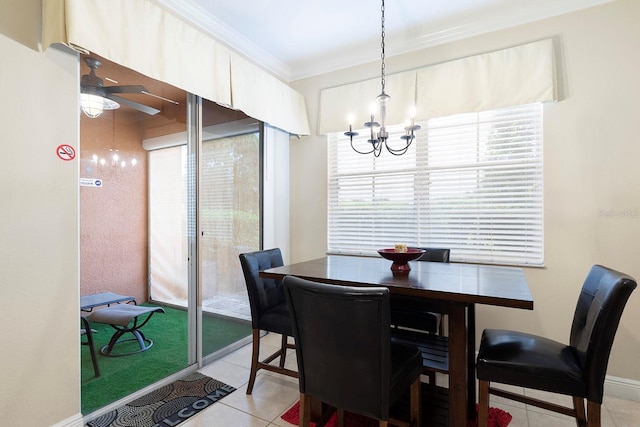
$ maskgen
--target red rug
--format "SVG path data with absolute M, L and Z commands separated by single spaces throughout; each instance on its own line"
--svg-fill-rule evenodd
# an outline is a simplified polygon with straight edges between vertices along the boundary
M 499 408 L 489 407 L 489 418 L 488 427 L 504 427 L 508 426 L 512 419 L 511 414 Z M 345 427 L 374 427 L 378 426 L 378 422 L 370 418 L 361 415 L 345 412 Z M 297 426 L 299 423 L 299 402 L 296 402 L 286 413 L 281 416 L 282 419 Z M 335 427 L 337 423 L 337 415 L 334 411 L 334 413 L 326 424 L 326 427 Z M 468 425 L 470 427 L 476 427 L 477 423 L 471 420 Z M 315 423 L 311 421 L 310 426 L 315 427 Z M 476 412 L 478 408 L 476 404 Z

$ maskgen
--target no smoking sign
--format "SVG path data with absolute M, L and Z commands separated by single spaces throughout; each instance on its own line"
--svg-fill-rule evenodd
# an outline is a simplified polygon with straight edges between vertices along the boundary
M 58 157 L 62 160 L 66 161 L 70 161 L 74 159 L 76 154 L 75 149 L 71 146 L 66 144 L 62 144 L 57 147 L 56 152 Z

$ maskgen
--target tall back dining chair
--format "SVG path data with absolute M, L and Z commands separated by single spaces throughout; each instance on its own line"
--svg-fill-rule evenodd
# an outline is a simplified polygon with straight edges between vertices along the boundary
M 388 425 L 391 406 L 410 390 L 410 425 L 420 426 L 420 376 L 422 369 L 421 354 L 416 347 L 392 344 L 390 338 L 389 307 L 389 290 L 385 287 L 356 287 L 322 284 L 287 275 L 284 280 L 284 284 L 293 322 L 293 331 L 296 342 L 299 377 L 301 426 L 309 426 L 312 398 L 338 409 L 338 425 L 342 425 L 346 411 L 378 419 L 380 427 Z
M 282 255 L 279 248 L 270 249 L 240 254 L 239 257 L 248 293 L 251 313 L 252 335 L 252 355 L 249 381 L 247 387 L 246 394 L 251 394 L 258 370 L 262 369 L 297 378 L 299 373 L 285 367 L 287 349 L 295 349 L 295 345 L 288 343 L 288 337 L 292 336 L 292 324 L 281 280 L 266 279 L 259 276 L 260 271 L 270 268 L 284 265 Z M 261 331 L 276 333 L 281 335 L 281 345 L 278 350 L 261 361 L 259 360 Z M 279 364 L 275 365 L 271 363 L 279 357 Z
M 443 334 L 442 314 L 426 310 L 417 302 L 413 299 L 394 294 L 391 299 L 391 324 L 395 327 L 403 327 L 433 333 Z M 418 249 L 424 249 L 425 253 L 417 261 L 449 263 L 450 253 L 450 249 L 434 248 L 415 248 Z
M 424 309 L 424 303 L 403 295 L 391 295 L 391 309 L 392 341 L 419 346 L 423 355 L 423 372 L 427 377 L 430 384 L 435 384 L 436 378 L 436 372 L 448 373 L 448 342 L 444 335 L 443 322 L 444 324 L 443 314 Z M 438 248 L 418 248 L 426 251 L 417 261 L 449 263 L 450 249 Z
M 624 308 L 632 291 L 636 288 L 636 281 L 629 276 L 599 265 L 594 265 L 585 279 L 574 314 L 568 345 L 544 337 L 516 331 L 491 329 L 484 329 L 477 358 L 477 377 L 479 381 L 479 414 L 478 423 L 480 427 L 487 426 L 488 417 L 489 393 L 574 417 L 579 426 L 600 426 L 604 381 L 611 349 Z M 490 387 L 491 382 L 507 384 L 565 395 L 573 396 L 573 408 L 563 406 Z M 585 398 L 587 402 L 587 412 L 585 416 Z

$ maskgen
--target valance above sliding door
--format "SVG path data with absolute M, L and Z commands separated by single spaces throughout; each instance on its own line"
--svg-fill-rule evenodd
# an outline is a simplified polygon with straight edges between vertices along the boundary
M 55 43 L 62 43 L 81 52 L 91 52 L 150 77 L 167 83 L 222 105 L 240 110 L 253 117 L 293 134 L 306 135 L 310 134 L 305 102 L 303 96 L 281 81 L 248 61 L 232 60 L 235 54 L 228 48 L 203 32 L 191 26 L 150 0 L 45 0 L 43 4 L 43 48 Z
M 415 106 L 416 121 L 462 113 L 485 111 L 512 106 L 557 100 L 556 89 L 556 74 L 552 38 L 540 41 L 403 72 L 387 76 L 387 92 L 391 97 L 387 111 L 387 124 L 400 124 L 409 116 L 407 108 Z M 381 90 L 374 90 L 373 84 L 379 78 L 321 90 L 318 134 L 344 131 L 349 125 L 347 117 L 354 115 L 354 128 L 362 128 L 362 123 L 368 121 L 369 106 Z M 397 114 L 393 121 L 391 114 Z

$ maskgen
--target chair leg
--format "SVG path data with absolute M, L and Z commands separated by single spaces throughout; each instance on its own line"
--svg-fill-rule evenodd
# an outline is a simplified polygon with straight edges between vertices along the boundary
M 601 404 L 597 403 L 587 400 L 587 423 L 588 427 L 601 427 Z
M 288 339 L 287 335 L 283 334 L 282 335 L 281 348 L 281 352 L 279 366 L 280 368 L 284 368 L 286 359 L 287 349 L 287 339 Z
M 258 363 L 260 346 L 260 329 L 252 329 L 252 355 L 249 381 L 247 387 L 246 394 L 249 395 L 251 394 L 254 385 L 258 367 Z
M 421 410 L 421 382 L 419 376 L 410 387 L 410 426 L 418 427 L 422 427 Z
M 97 377 L 101 376 L 98 364 L 96 352 L 93 338 L 91 329 L 90 328 L 86 330 L 87 339 L 93 366 L 94 370 L 94 375 Z
M 388 421 L 383 420 L 379 420 L 379 427 L 388 427 L 389 424 Z
M 100 376 L 100 370 L 98 364 L 93 337 L 93 332 L 89 323 L 88 320 L 83 317 L 81 317 L 85 331 L 85 335 L 87 336 L 87 344 L 89 348 L 93 366 L 95 378 Z
M 311 418 L 311 399 L 306 396 L 307 395 L 301 392 L 300 395 L 300 399 L 299 406 L 300 404 L 299 413 L 299 427 L 309 427 Z
M 587 421 L 585 413 L 584 398 L 573 396 L 573 403 L 575 412 L 576 422 L 578 427 L 587 427 Z
M 345 425 L 345 416 L 344 409 L 340 408 L 337 408 L 336 412 L 337 414 L 337 427 L 344 427 Z
M 489 381 L 479 380 L 478 399 L 478 427 L 487 427 L 488 425 L 489 396 Z

